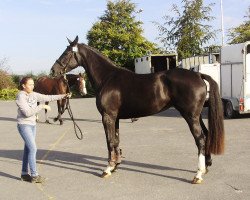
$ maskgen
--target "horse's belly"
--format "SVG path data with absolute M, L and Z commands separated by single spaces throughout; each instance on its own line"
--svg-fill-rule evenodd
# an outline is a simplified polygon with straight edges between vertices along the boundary
M 152 115 L 157 113 L 170 107 L 170 99 L 168 98 L 153 98 L 150 100 L 143 98 L 141 98 L 141 101 L 136 100 L 127 102 L 127 103 L 122 104 L 119 114 L 119 118 L 125 119 L 129 118 L 138 117 L 142 117 Z

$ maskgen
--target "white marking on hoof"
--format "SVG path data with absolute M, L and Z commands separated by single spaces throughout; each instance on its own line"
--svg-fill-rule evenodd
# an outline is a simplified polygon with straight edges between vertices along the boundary
M 203 180 L 202 177 L 203 174 L 205 174 L 205 171 L 198 169 L 197 173 L 195 177 L 196 178 L 202 180 Z
M 101 178 L 107 178 L 112 175 L 110 174 L 112 173 L 108 173 L 104 171 L 101 176 Z
M 193 181 L 192 179 L 192 184 L 201 184 L 203 181 L 203 179 L 200 179 L 196 177 L 194 177 Z
M 107 167 L 103 172 L 102 176 L 100 177 L 105 178 L 111 176 L 112 171 L 115 169 L 115 166 L 112 166 L 108 165 Z

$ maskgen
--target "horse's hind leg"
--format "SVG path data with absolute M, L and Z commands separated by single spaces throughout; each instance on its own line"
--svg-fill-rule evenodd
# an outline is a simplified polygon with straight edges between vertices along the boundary
M 48 119 L 47 113 L 47 109 L 45 109 L 45 123 L 50 123 Z M 49 103 L 50 102 L 45 102 L 45 105 L 48 105 Z
M 36 122 L 39 122 L 39 117 L 37 112 L 36 115 Z M 37 106 L 41 105 L 40 104 L 40 102 L 37 102 Z
M 190 117 L 190 115 L 186 115 L 184 114 L 183 116 L 184 118 L 187 122 L 189 126 L 191 132 L 195 140 L 198 150 L 198 168 L 197 173 L 194 178 L 192 182 L 192 183 L 197 184 L 201 183 L 203 179 L 202 180 L 202 175 L 206 173 L 205 160 L 205 136 L 202 131 L 199 120 L 199 117 Z
M 207 153 L 207 150 L 205 154 L 205 159 L 206 169 L 213 164 L 212 163 L 211 153 Z M 202 115 L 200 115 L 200 123 L 202 130 L 206 137 L 206 139 L 208 135 L 208 131 L 202 119 Z
M 110 176 L 112 172 L 116 169 L 118 163 L 119 164 L 121 162 L 119 156 L 120 156 L 119 141 L 119 137 L 116 136 L 115 126 L 116 122 L 116 118 L 112 116 L 105 113 L 104 113 L 102 117 L 102 120 L 106 136 L 107 145 L 108 149 L 108 165 L 104 171 L 102 175 L 103 178 L 106 177 Z
M 65 107 L 66 99 L 62 99 L 60 102 L 60 106 L 58 107 L 60 107 L 60 111 L 58 111 L 59 115 L 58 116 L 59 122 L 60 120 L 60 125 L 63 125 L 63 121 L 61 117 L 65 110 Z

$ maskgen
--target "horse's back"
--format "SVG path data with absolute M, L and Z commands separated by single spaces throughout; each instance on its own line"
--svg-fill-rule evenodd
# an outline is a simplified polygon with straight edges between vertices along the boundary
M 44 76 L 45 77 L 41 77 L 36 81 L 34 91 L 39 93 L 49 95 L 53 95 L 58 94 L 57 90 L 58 84 L 57 80 L 55 80 L 55 79 Z
M 201 77 L 200 73 L 195 72 L 185 69 L 179 68 L 175 68 L 177 69 L 173 69 L 166 72 L 166 76 L 165 83 L 169 88 L 169 89 L 176 90 L 186 90 L 190 92 L 195 92 L 193 91 L 200 90 L 197 92 L 203 93 L 206 88 L 206 85 L 204 81 Z

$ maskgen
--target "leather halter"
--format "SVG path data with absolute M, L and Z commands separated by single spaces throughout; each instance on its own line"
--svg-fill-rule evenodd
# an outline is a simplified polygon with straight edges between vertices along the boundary
M 58 59 L 57 58 L 56 63 L 60 65 L 63 69 L 64 73 L 68 72 L 67 71 L 68 65 L 72 57 L 75 56 L 75 58 L 77 62 L 78 66 L 79 64 L 79 63 L 78 59 L 76 55 L 76 52 L 72 50 L 71 51 L 70 50 L 71 54 L 66 64 L 64 64 Z

